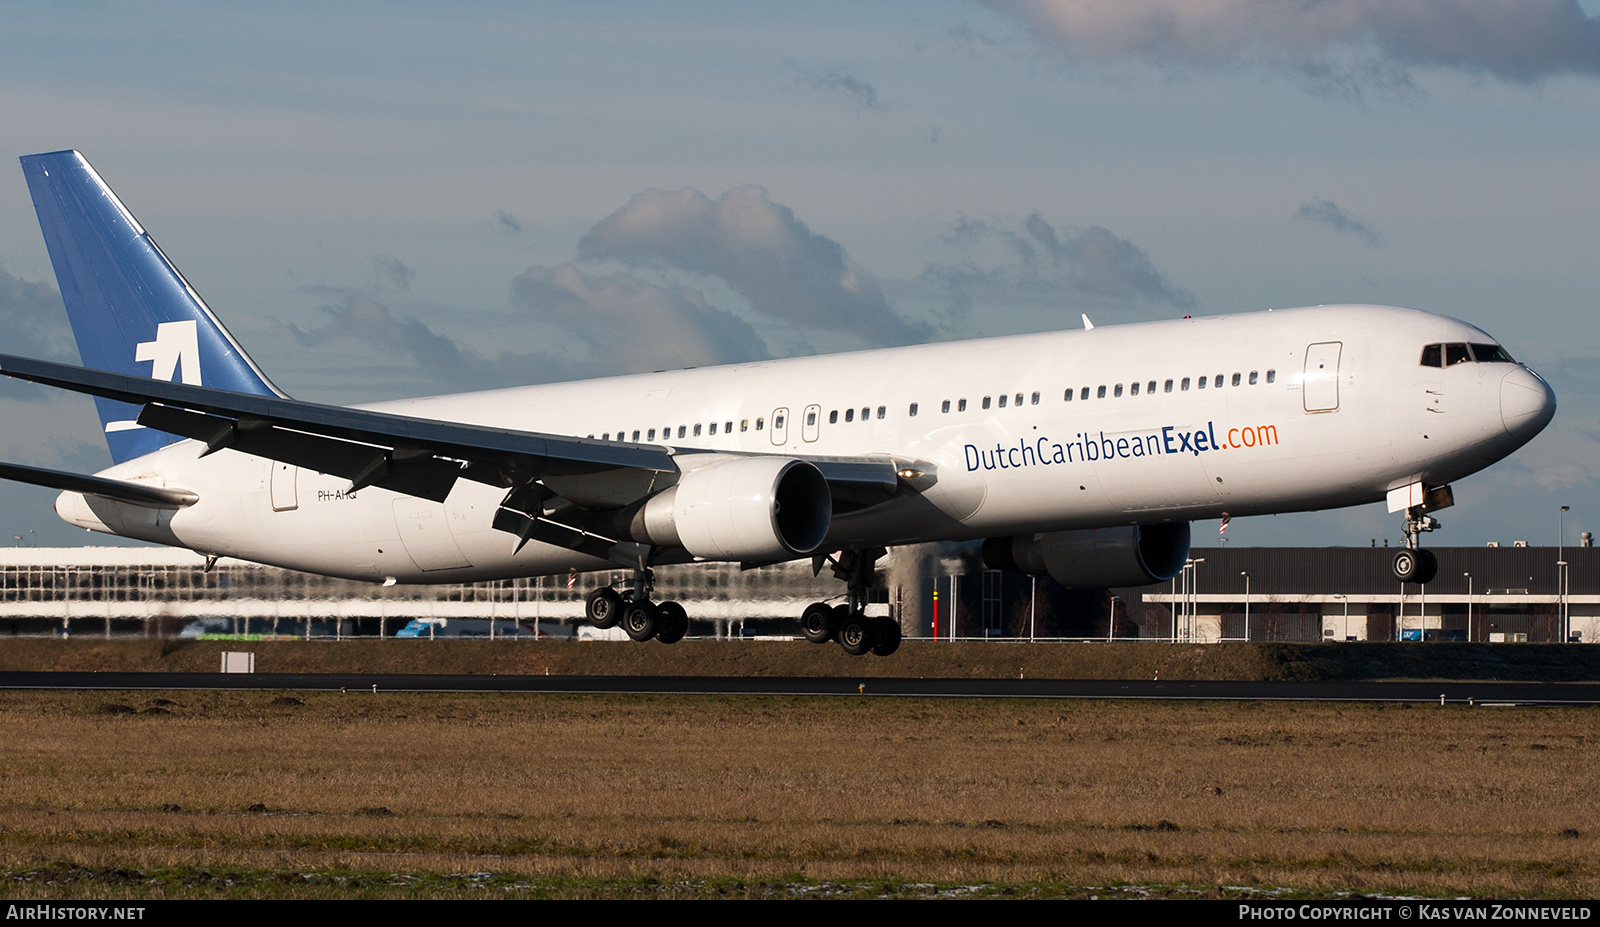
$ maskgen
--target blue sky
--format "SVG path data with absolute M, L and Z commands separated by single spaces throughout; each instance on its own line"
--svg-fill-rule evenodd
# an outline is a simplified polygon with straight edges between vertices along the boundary
M 721 361 L 1073 327 L 1085 311 L 1099 324 L 1355 300 L 1441 311 L 1482 326 L 1552 381 L 1561 403 L 1555 424 L 1514 458 L 1461 483 L 1434 544 L 1554 543 L 1557 506 L 1569 504 L 1568 535 L 1600 525 L 1600 259 L 1600 5 L 1542 0 L 1323 0 L 1099 0 L 947 3 L 10 4 L 0 39 L 0 132 L 12 156 L 73 146 L 86 154 L 279 386 L 306 400 L 350 402 Z M 6 351 L 74 359 L 51 272 L 19 169 L 0 185 L 0 322 L 12 336 Z M 109 463 L 88 402 L 15 383 L 0 385 L 0 459 L 87 471 Z M 1230 544 L 1361 544 L 1398 533 L 1398 520 L 1377 507 L 1235 521 Z M 49 491 L 0 485 L 0 532 L 48 544 L 98 542 L 54 519 Z M 630 318 L 671 320 L 629 337 Z

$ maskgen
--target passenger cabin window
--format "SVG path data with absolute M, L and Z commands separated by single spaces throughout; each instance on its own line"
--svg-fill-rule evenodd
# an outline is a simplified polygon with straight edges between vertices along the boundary
M 1266 382 L 1270 384 L 1275 382 L 1275 369 L 1268 369 L 1266 377 Z
M 1164 392 L 1169 393 L 1173 391 L 1174 385 L 1174 379 L 1166 379 L 1164 386 Z M 1187 381 L 1185 381 L 1185 388 L 1187 388 Z
M 1023 394 L 1019 393 L 1015 395 L 1015 405 L 1019 406 L 1023 405 Z M 1037 402 L 1037 394 L 1035 394 L 1035 402 Z
M 730 419 L 724 423 L 724 434 L 733 434 L 733 423 Z
M 1031 394 L 1031 404 L 1038 405 L 1041 400 L 1041 396 L 1040 392 L 1036 391 Z
M 982 409 L 987 410 L 991 408 L 991 397 L 985 396 L 982 400 Z
M 648 440 L 654 441 L 656 437 L 656 429 L 652 428 L 648 432 Z
M 837 423 L 838 419 L 838 411 L 834 410 L 830 412 L 829 419 L 829 423 L 832 424 Z
M 637 442 L 640 440 L 640 431 L 636 429 L 632 433 L 632 441 Z
M 881 420 L 886 419 L 886 406 L 879 406 L 877 409 L 877 418 Z
M 740 432 L 747 432 L 749 429 L 749 419 L 741 420 L 740 427 Z
M 1208 377 L 1199 377 L 1197 383 L 1197 387 L 1200 389 L 1206 389 L 1208 382 Z
M 918 403 L 910 403 L 908 410 L 908 417 L 915 417 L 918 413 Z
M 756 421 L 756 431 L 762 431 L 764 428 L 764 418 L 758 417 Z
M 853 422 L 854 420 L 855 410 L 853 408 L 845 410 L 845 422 Z
M 817 423 L 817 412 L 814 410 L 807 412 L 806 421 L 806 426 L 815 426 Z
M 1120 398 L 1123 394 L 1123 384 L 1115 384 L 1114 391 L 1114 398 Z
M 686 426 L 681 425 L 678 426 L 677 435 L 679 439 L 686 437 Z
M 1213 386 L 1216 388 L 1222 388 L 1224 381 L 1224 376 L 1221 374 L 1217 374 Z
M 949 413 L 951 406 L 951 402 L 948 400 L 943 400 L 941 411 L 944 413 Z
M 702 432 L 702 428 L 701 424 L 696 423 L 693 428 L 693 435 L 696 437 L 700 437 Z
M 1231 386 L 1237 387 L 1241 385 L 1242 376 L 1240 372 L 1236 372 L 1232 375 L 1231 382 Z
M 1249 375 L 1249 385 L 1257 385 L 1259 376 L 1258 371 L 1251 371 Z
M 709 434 L 713 436 L 717 435 L 718 427 L 718 423 L 712 422 L 709 426 Z
M 1100 385 L 1097 390 L 1096 398 L 1102 399 L 1106 397 L 1106 393 L 1107 387 L 1104 385 Z
M 966 411 L 967 405 L 967 400 L 964 398 L 958 400 L 958 406 L 957 408 L 958 412 L 962 412 Z
M 1088 400 L 1090 392 L 1090 388 L 1086 386 L 1081 389 L 1080 400 Z
M 998 404 L 1000 408 L 1006 408 L 1008 401 L 1008 396 L 1004 395 L 1000 395 Z
M 1069 401 L 1069 402 L 1073 400 L 1074 392 L 1074 388 L 1066 388 L 1064 395 L 1064 401 Z
M 1139 395 L 1140 389 L 1140 383 L 1135 382 L 1131 384 L 1130 391 L 1130 396 L 1135 396 Z

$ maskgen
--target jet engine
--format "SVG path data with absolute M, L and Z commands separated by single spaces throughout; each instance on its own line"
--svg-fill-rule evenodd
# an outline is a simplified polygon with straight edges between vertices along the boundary
M 982 550 L 984 563 L 990 568 L 1047 576 L 1069 588 L 1105 588 L 1142 585 L 1169 580 L 1183 568 L 1190 546 L 1190 525 L 1185 522 L 1112 528 L 1073 530 L 985 539 Z
M 816 465 L 798 459 L 762 456 L 729 460 L 695 469 L 683 475 L 676 485 L 650 498 L 632 519 L 632 536 L 653 544 L 680 547 L 697 557 L 754 562 L 786 560 L 812 553 L 823 541 L 831 523 L 832 501 L 827 482 Z

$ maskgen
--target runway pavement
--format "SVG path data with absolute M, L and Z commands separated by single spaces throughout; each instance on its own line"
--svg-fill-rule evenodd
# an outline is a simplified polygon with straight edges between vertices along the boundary
M 86 690 L 269 690 L 401 692 L 457 692 L 888 697 L 1303 701 L 1447 702 L 1461 704 L 1600 705 L 1600 683 L 1470 682 L 1268 682 L 1008 679 L 941 679 L 874 677 L 546 676 L 356 674 L 293 674 L 2 672 L 0 688 Z

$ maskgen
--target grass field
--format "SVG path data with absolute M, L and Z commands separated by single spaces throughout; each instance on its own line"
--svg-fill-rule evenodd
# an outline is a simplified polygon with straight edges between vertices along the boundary
M 1267 704 L 916 700 L 857 698 L 620 697 L 192 692 L 168 693 L 0 693 L 0 875 L 16 898 L 283 897 L 575 897 L 1012 896 L 1296 897 L 1352 893 L 1513 897 L 1597 897 L 1599 820 L 1594 781 L 1600 747 L 1596 710 Z
M 1310 644 L 1277 643 L 1173 644 L 1162 642 L 935 642 L 909 639 L 892 658 L 852 658 L 836 646 L 814 646 L 803 642 L 689 640 L 673 645 L 618 642 L 359 640 L 339 642 L 251 641 L 103 640 L 86 635 L 65 640 L 10 638 L 0 648 L 0 671 L 52 671 L 217 672 L 222 650 L 254 651 L 257 672 L 776 676 L 1114 679 L 1223 680 L 1436 679 L 1481 680 L 1600 681 L 1600 646 L 1370 643 Z

